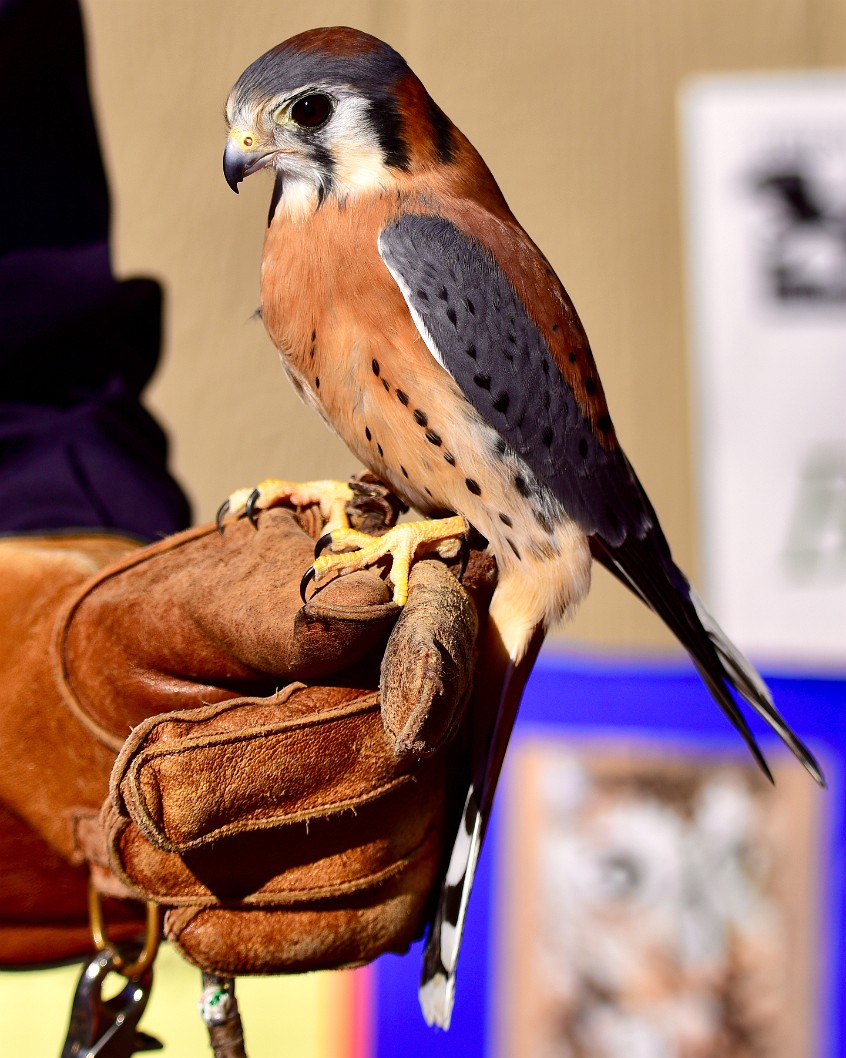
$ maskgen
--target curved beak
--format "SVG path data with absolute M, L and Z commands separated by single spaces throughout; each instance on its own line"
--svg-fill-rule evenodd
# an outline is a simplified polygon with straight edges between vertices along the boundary
M 244 178 L 247 165 L 246 155 L 242 151 L 233 138 L 227 142 L 223 157 L 223 168 L 225 179 L 232 190 L 237 194 L 239 184 Z
M 232 190 L 238 194 L 238 184 L 246 177 L 267 165 L 272 157 L 276 153 L 275 149 L 255 150 L 250 150 L 248 145 L 253 144 L 253 136 L 233 129 L 227 142 L 223 157 L 223 168 L 225 179 Z

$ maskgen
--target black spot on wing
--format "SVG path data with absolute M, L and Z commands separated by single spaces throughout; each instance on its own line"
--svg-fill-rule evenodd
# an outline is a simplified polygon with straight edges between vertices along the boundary
M 530 467 L 539 482 L 588 533 L 600 533 L 613 547 L 631 533 L 641 537 L 650 523 L 649 506 L 622 452 L 615 446 L 605 447 L 596 436 L 554 359 L 547 342 L 501 268 L 481 243 L 471 240 L 445 218 L 408 214 L 387 227 L 379 238 L 380 251 L 390 270 L 399 278 L 413 310 L 434 343 L 445 367 L 478 413 Z M 604 441 L 608 439 L 610 420 L 597 425 Z M 516 490 L 524 495 L 528 484 L 518 475 Z M 590 377 L 587 388 L 596 389 L 598 382 Z
M 505 391 L 501 391 L 492 401 L 492 405 L 495 410 L 503 414 L 507 413 L 510 400 L 509 394 Z

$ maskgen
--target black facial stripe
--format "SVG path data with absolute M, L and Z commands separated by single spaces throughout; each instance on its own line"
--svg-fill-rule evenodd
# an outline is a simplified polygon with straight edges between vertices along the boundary
M 403 122 L 395 100 L 392 96 L 381 96 L 369 99 L 368 118 L 376 134 L 387 165 L 407 171 L 410 165 L 408 146 L 403 135 Z
M 323 178 L 318 188 L 318 209 L 334 184 L 335 163 L 330 152 L 319 140 L 315 139 L 309 143 L 311 158 L 321 173 Z
M 275 213 L 283 194 L 284 188 L 284 178 L 282 173 L 277 171 L 275 177 L 272 195 L 268 215 L 267 223 L 269 227 L 273 220 Z
M 435 102 L 429 97 L 428 104 L 429 118 L 432 126 L 437 150 L 438 160 L 445 164 L 451 163 L 455 157 L 454 125 Z

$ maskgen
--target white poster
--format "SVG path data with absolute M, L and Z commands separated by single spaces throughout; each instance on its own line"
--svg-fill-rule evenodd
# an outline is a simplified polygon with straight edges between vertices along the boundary
M 703 77 L 687 86 L 681 101 L 690 319 L 700 492 L 700 522 L 706 566 L 705 599 L 724 627 L 752 657 L 774 664 L 846 669 L 846 74 L 796 74 Z

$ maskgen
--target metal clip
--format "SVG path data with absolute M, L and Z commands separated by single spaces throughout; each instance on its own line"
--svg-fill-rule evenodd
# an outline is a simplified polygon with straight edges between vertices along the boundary
M 146 929 L 143 947 L 137 958 L 130 963 L 126 962 L 108 938 L 103 913 L 102 898 L 92 878 L 89 883 L 89 892 L 88 897 L 90 926 L 95 949 L 100 951 L 111 947 L 116 962 L 114 968 L 124 976 L 133 979 L 141 977 L 152 964 L 158 951 L 161 938 L 161 907 L 154 902 L 148 901 L 146 907 Z
M 128 1058 L 140 1051 L 162 1049 L 161 1042 L 136 1028 L 148 1002 L 152 981 L 152 969 L 149 965 L 139 978 L 126 980 L 125 986 L 113 998 L 105 1000 L 102 995 L 104 980 L 111 972 L 119 972 L 118 966 L 127 962 L 114 948 L 106 948 L 95 953 L 84 968 L 73 1001 L 69 1031 L 60 1058 Z

